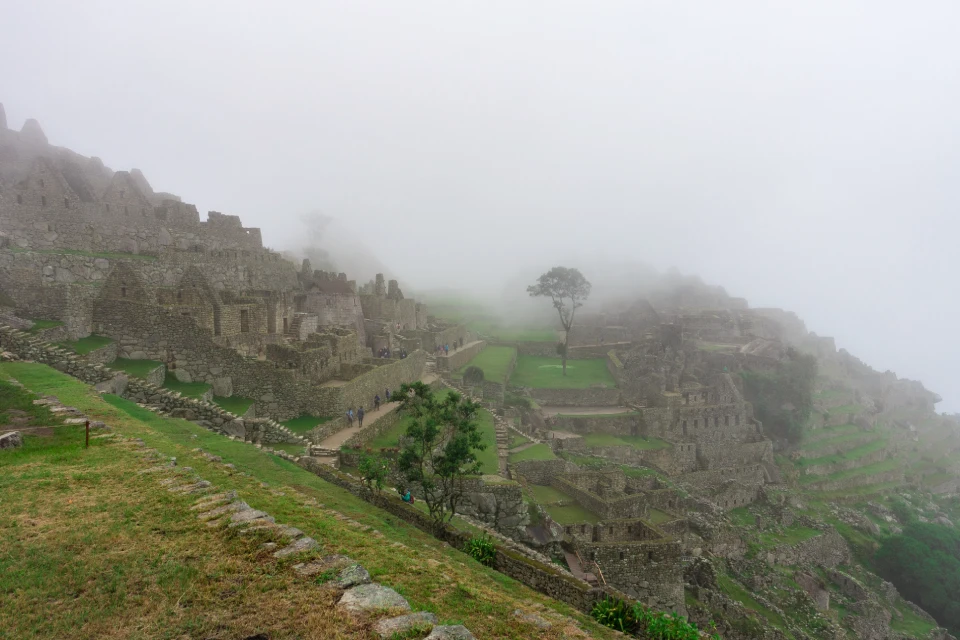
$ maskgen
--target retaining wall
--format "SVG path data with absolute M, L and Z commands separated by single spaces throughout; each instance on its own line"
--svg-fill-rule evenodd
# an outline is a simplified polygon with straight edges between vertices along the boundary
M 611 389 L 605 388 L 587 388 L 585 389 L 530 389 L 529 394 L 538 404 L 552 406 L 620 406 L 620 391 L 615 388 Z

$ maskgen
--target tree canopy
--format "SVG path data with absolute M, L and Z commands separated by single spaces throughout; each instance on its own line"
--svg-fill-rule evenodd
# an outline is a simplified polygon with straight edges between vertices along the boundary
M 592 286 L 578 269 L 557 266 L 553 268 L 538 278 L 537 283 L 528 287 L 527 291 L 531 297 L 549 297 L 558 314 L 562 326 L 565 332 L 564 341 L 558 345 L 557 350 L 562 359 L 563 375 L 566 375 L 566 365 L 568 353 L 569 334 L 573 326 L 576 310 L 581 307 L 590 294 Z

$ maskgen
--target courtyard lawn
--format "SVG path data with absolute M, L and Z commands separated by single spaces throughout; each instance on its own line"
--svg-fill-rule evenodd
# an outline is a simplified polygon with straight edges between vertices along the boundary
M 134 360 L 123 358 L 117 358 L 115 361 L 107 365 L 108 368 L 126 373 L 131 376 L 141 378 L 145 378 L 149 373 L 162 365 L 160 361 L 146 360 Z
M 669 448 L 672 446 L 669 442 L 656 438 L 647 438 L 640 436 L 619 436 L 604 434 L 588 434 L 583 437 L 584 443 L 587 447 L 610 446 L 630 446 L 636 449 L 645 450 L 656 450 Z
M 33 333 L 37 333 L 44 330 L 64 325 L 63 321 L 51 320 L 42 320 L 33 320 L 33 326 L 26 332 Z
M 565 501 L 572 501 L 571 497 L 559 490 L 549 486 L 539 485 L 529 485 L 530 492 L 535 500 L 542 505 L 548 505 Z
M 461 375 L 467 367 L 476 366 L 483 370 L 485 380 L 504 384 L 507 380 L 509 366 L 515 355 L 516 351 L 513 347 L 493 346 L 488 346 L 458 371 Z
M 513 433 L 510 443 L 509 448 L 515 448 L 528 443 L 532 441 L 530 439 L 522 435 Z
M 514 463 L 529 460 L 552 460 L 557 458 L 548 445 L 540 443 L 516 453 L 509 454 L 508 462 Z
M 553 520 L 562 525 L 566 524 L 587 523 L 595 523 L 599 522 L 599 518 L 594 514 L 586 509 L 578 505 L 572 505 L 570 506 L 545 506 L 544 508 Z
M 163 387 L 173 391 L 179 392 L 184 396 L 199 399 L 211 388 L 211 385 L 201 382 L 196 382 L 186 383 L 178 381 L 173 375 L 167 373 L 164 382 Z
M 298 417 L 281 423 L 291 431 L 300 434 L 305 433 L 326 422 L 333 420 L 329 417 L 318 417 L 307 415 L 302 415 Z
M 59 343 L 59 346 L 72 350 L 79 355 L 84 355 L 112 343 L 112 339 L 105 337 L 93 335 L 74 341 Z
M 677 517 L 655 508 L 650 508 L 646 520 L 651 524 L 656 525 L 676 520 Z
M 615 388 L 615 381 L 607 369 L 605 359 L 567 360 L 567 376 L 563 375 L 561 359 L 557 358 L 530 356 L 518 356 L 516 367 L 509 382 L 518 386 L 533 388 L 568 389 L 581 389 L 596 386 Z
M 238 416 L 243 416 L 254 402 L 254 400 L 240 396 L 232 396 L 230 397 L 214 397 L 212 401 L 223 409 Z

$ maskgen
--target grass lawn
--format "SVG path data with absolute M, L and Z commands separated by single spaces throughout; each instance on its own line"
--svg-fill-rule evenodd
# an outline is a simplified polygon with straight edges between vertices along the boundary
M 105 337 L 93 335 L 74 341 L 59 343 L 59 346 L 72 350 L 79 355 L 84 355 L 114 342 L 112 339 Z
M 155 474 L 140 475 L 136 471 L 150 464 L 128 448 L 93 439 L 90 450 L 81 448 L 82 430 L 62 429 L 47 437 L 27 436 L 23 450 L 0 452 L 0 540 L 0 628 L 7 637 L 28 640 L 44 638 L 243 638 L 261 633 L 273 638 L 370 638 L 369 625 L 338 614 L 332 596 L 311 579 L 298 577 L 288 566 L 300 559 L 277 561 L 260 547 L 261 537 L 208 528 L 188 510 L 195 497 L 170 493 Z M 443 624 L 464 624 L 480 638 L 500 639 L 535 637 L 557 640 L 563 635 L 563 623 L 543 632 L 510 616 L 515 609 L 542 608 L 543 615 L 567 615 L 594 637 L 605 639 L 617 636 L 571 608 L 535 592 L 289 462 L 244 443 L 225 438 L 185 420 L 162 417 L 121 398 L 97 395 L 91 388 L 42 364 L 0 362 L 0 378 L 11 375 L 36 392 L 55 395 L 63 402 L 111 425 L 121 436 L 138 438 L 214 484 L 221 491 L 236 490 L 242 500 L 315 538 L 322 545 L 317 554 L 345 553 L 364 565 L 375 580 L 398 590 L 416 609 L 434 612 Z M 233 470 L 194 451 L 198 447 L 236 466 Z M 382 538 L 338 518 L 337 513 L 377 530 Z M 312 499 L 324 503 L 322 509 L 307 502 Z
M 547 505 L 563 501 L 569 501 L 573 499 L 563 492 L 550 486 L 538 485 L 529 485 L 530 492 L 537 502 L 542 505 Z
M 766 532 L 760 534 L 760 539 L 762 543 L 768 546 L 775 546 L 784 544 L 791 545 L 804 541 L 822 534 L 824 532 L 807 527 L 797 526 L 785 530 L 781 533 L 777 534 Z
M 756 525 L 756 516 L 749 511 L 746 507 L 740 507 L 728 511 L 727 514 L 733 524 L 740 526 Z
M 113 362 L 105 366 L 111 369 L 124 372 L 131 376 L 142 378 L 163 364 L 161 362 L 150 360 L 134 360 L 123 358 L 118 358 Z
M 252 399 L 246 398 L 241 396 L 219 397 L 214 396 L 213 402 L 225 410 L 238 416 L 243 416 L 254 402 Z
M 597 385 L 609 388 L 616 387 L 615 381 L 607 369 L 605 359 L 567 360 L 567 375 L 563 377 L 561 359 L 532 356 L 518 356 L 516 367 L 510 381 L 513 384 L 524 387 L 536 388 L 581 389 Z
M 302 415 L 297 418 L 286 421 L 281 423 L 291 431 L 298 434 L 305 433 L 320 425 L 333 419 L 329 417 L 318 417 L 307 415 Z
M 578 505 L 570 506 L 545 506 L 544 508 L 553 520 L 560 524 L 591 523 L 599 522 L 599 518 L 591 512 Z
M 32 320 L 33 324 L 32 328 L 25 330 L 29 333 L 37 333 L 44 330 L 64 325 L 63 321 L 49 320 L 40 320 Z
M 656 438 L 647 438 L 640 436 L 617 436 L 605 434 L 588 434 L 583 437 L 585 445 L 589 447 L 612 446 L 630 446 L 636 449 L 645 450 L 656 450 L 669 448 L 672 446 L 669 442 Z
M 512 436 L 510 441 L 509 448 L 515 448 L 528 443 L 532 441 L 530 439 L 522 435 L 511 432 Z
M 552 460 L 557 458 L 548 445 L 540 443 L 519 452 L 510 454 L 507 461 L 514 463 L 529 460 Z
M 199 399 L 211 388 L 211 385 L 201 382 L 184 383 L 179 381 L 172 375 L 168 372 L 165 377 L 163 387 L 175 391 L 179 392 L 184 396 Z
M 896 459 L 890 459 L 875 463 L 858 468 L 846 470 L 831 474 L 827 476 L 814 476 L 806 475 L 801 477 L 800 484 L 806 484 L 826 480 L 835 481 L 847 479 L 860 476 L 877 474 L 896 469 L 901 467 L 901 462 Z
M 673 521 L 677 519 L 677 517 L 663 511 L 654 508 L 650 508 L 648 517 L 646 519 L 648 523 L 655 525 Z
M 493 382 L 506 383 L 508 370 L 511 361 L 515 355 L 516 351 L 513 347 L 489 346 L 478 354 L 466 365 L 459 370 L 460 375 L 468 366 L 476 366 L 480 368 L 484 371 L 484 379 Z
M 859 446 L 845 452 L 816 458 L 802 458 L 797 462 L 798 466 L 803 467 L 826 464 L 834 464 L 842 462 L 856 460 L 887 447 L 888 443 L 886 438 L 879 437 L 875 440 Z

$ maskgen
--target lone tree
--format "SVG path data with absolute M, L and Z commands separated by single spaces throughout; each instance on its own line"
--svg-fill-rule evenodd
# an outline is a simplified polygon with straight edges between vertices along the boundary
M 440 529 L 453 518 L 464 495 L 464 481 L 466 477 L 481 474 L 481 466 L 475 452 L 485 449 L 477 424 L 479 404 L 453 391 L 441 399 L 437 398 L 430 387 L 420 382 L 402 385 L 397 394 L 401 409 L 407 417 L 411 418 L 397 463 L 398 471 L 411 483 L 419 486 L 435 527 Z
M 539 277 L 537 283 L 528 287 L 527 290 L 531 297 L 550 297 L 554 307 L 557 311 L 563 328 L 565 332 L 564 341 L 558 345 L 558 352 L 562 359 L 563 375 L 566 376 L 566 366 L 568 351 L 569 335 L 574 323 L 575 312 L 589 296 L 592 284 L 586 280 L 577 268 L 555 267 Z

